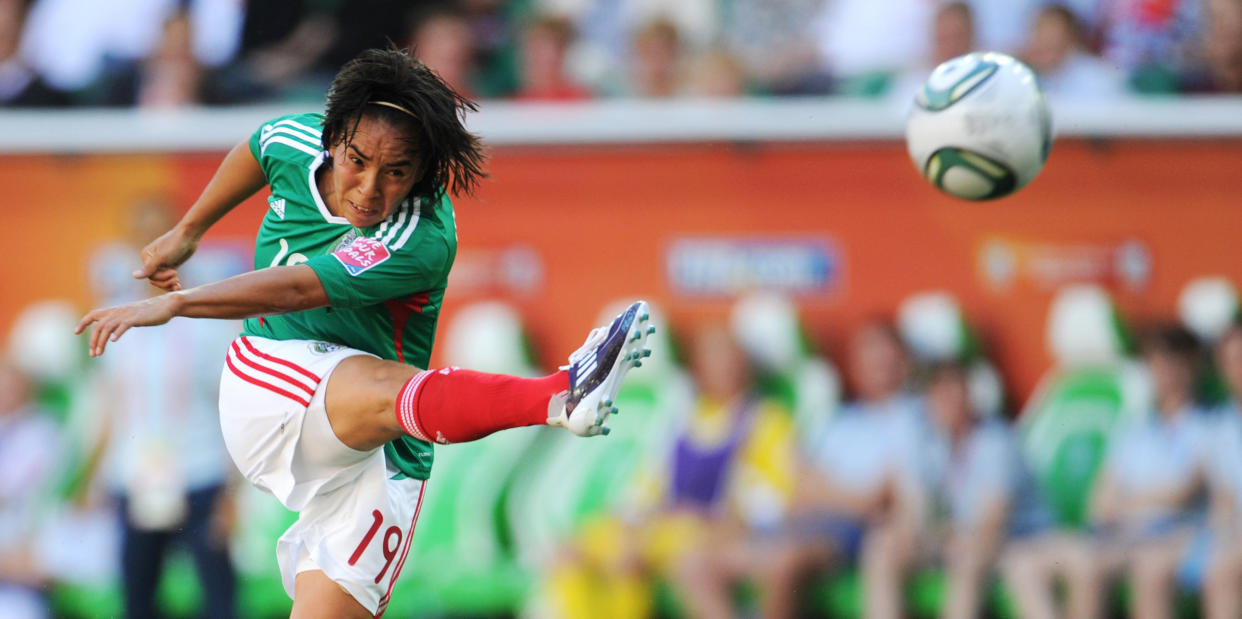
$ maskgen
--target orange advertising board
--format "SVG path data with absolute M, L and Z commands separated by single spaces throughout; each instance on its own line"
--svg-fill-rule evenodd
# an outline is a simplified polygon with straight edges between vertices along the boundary
M 891 313 L 903 298 L 914 292 L 945 288 L 957 295 L 1014 392 L 1024 397 L 1050 362 L 1044 346 L 1044 319 L 1053 291 L 1068 282 L 1097 281 L 1113 291 L 1124 315 L 1140 323 L 1173 316 L 1177 292 L 1192 276 L 1220 274 L 1242 283 L 1242 140 L 1059 142 L 1039 179 L 1013 197 L 990 203 L 966 203 L 938 195 L 917 176 L 899 143 L 751 144 L 506 148 L 491 153 L 490 177 L 476 197 L 456 201 L 461 247 L 446 303 L 446 320 L 470 300 L 508 298 L 523 311 L 547 367 L 578 346 L 604 302 L 642 294 L 666 309 L 675 327 L 725 313 L 737 292 L 773 285 L 795 295 L 813 340 L 828 356 L 839 358 L 846 331 L 863 318 Z M 0 157 L 0 179 L 10 196 L 0 224 L 0 242 L 11 255 L 0 278 L 0 328 L 7 329 L 22 306 L 42 298 L 66 298 L 85 309 L 91 301 L 85 274 L 93 247 L 122 235 L 127 206 L 149 196 L 166 196 L 184 209 L 212 175 L 221 154 Z M 246 242 L 256 228 L 267 204 L 260 195 L 221 222 L 207 240 Z

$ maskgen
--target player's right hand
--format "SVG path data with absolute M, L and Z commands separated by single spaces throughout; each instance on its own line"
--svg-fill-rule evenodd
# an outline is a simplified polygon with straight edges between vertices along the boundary
M 134 279 L 147 279 L 154 285 L 166 291 L 176 291 L 182 288 L 178 275 L 177 268 L 192 256 L 198 245 L 198 237 L 189 233 L 179 225 L 167 232 L 146 246 L 141 252 L 142 268 L 133 272 Z
M 83 332 L 90 325 L 95 324 L 90 336 L 89 355 L 93 358 L 103 354 L 107 343 L 117 341 L 121 335 L 132 327 L 153 326 L 165 324 L 175 316 L 179 294 L 164 294 L 140 301 L 113 307 L 93 310 L 83 317 L 75 329 L 75 335 Z

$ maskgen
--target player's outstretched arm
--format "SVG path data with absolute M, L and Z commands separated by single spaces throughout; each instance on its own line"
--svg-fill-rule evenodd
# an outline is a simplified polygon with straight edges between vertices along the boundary
M 180 290 L 181 286 L 176 269 L 192 255 L 204 233 L 218 220 L 265 185 L 267 181 L 259 164 L 251 152 L 248 142 L 242 142 L 230 151 L 200 196 L 174 228 L 147 245 L 141 252 L 142 268 L 133 273 L 136 279 L 148 278 L 153 285 L 169 291 Z
M 309 266 L 296 265 L 262 269 L 183 291 L 166 294 L 119 306 L 91 311 L 78 324 L 74 334 L 79 334 L 94 323 L 90 339 L 89 353 L 93 357 L 102 354 L 108 342 L 115 342 L 131 327 L 162 325 L 177 316 L 200 318 L 236 319 L 299 311 L 329 305 L 328 297 L 318 277 Z

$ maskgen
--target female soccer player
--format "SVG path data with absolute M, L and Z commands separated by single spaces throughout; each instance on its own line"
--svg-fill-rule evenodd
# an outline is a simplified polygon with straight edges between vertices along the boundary
M 329 90 L 325 114 L 300 114 L 273 119 L 229 153 L 202 194 L 176 226 L 142 251 L 143 268 L 134 274 L 172 292 L 140 302 L 89 312 L 77 327 L 79 334 L 91 324 L 90 355 L 96 356 L 131 327 L 161 325 L 173 317 L 246 318 L 244 330 L 228 351 L 221 381 L 220 412 L 226 447 L 244 476 L 300 515 L 276 546 L 285 588 L 294 599 L 293 617 L 358 617 L 382 614 L 407 553 L 432 460 L 432 444 L 474 440 L 501 429 L 548 423 L 587 437 L 602 432 L 622 377 L 646 355 L 647 307 L 642 300 L 633 304 L 607 327 L 595 329 L 561 372 L 529 380 L 452 368 L 426 370 L 457 240 L 449 193 L 470 192 L 483 174 L 481 144 L 463 125 L 464 112 L 475 107 L 401 50 L 370 50 L 343 66 Z M 177 273 L 209 226 L 265 185 L 270 186 L 269 209 L 257 235 L 254 272 L 182 291 Z

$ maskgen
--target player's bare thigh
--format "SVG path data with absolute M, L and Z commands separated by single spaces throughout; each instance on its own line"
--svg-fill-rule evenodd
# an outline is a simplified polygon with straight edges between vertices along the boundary
M 295 583 L 295 595 L 290 617 L 296 619 L 338 618 L 342 619 L 365 618 L 369 619 L 373 616 L 356 600 L 322 571 L 318 570 L 310 570 L 298 573 Z
M 330 375 L 325 394 L 325 407 L 329 421 L 337 437 L 347 446 L 362 451 L 373 449 L 402 436 L 404 432 L 397 421 L 394 405 L 400 390 L 419 370 L 409 365 L 364 355 L 355 355 L 342 361 Z

